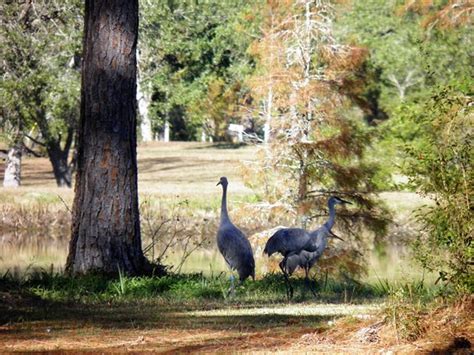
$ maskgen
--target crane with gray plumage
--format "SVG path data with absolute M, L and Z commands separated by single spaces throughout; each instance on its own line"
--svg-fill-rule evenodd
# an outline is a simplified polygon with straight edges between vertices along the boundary
M 264 253 L 270 256 L 275 253 L 279 253 L 284 256 L 279 265 L 283 273 L 287 287 L 287 295 L 289 299 L 293 297 L 293 290 L 289 278 L 298 267 L 305 269 L 305 278 L 307 285 L 310 285 L 309 278 L 309 271 L 313 265 L 317 262 L 323 253 L 327 245 L 328 237 L 332 237 L 343 240 L 330 231 L 335 221 L 335 206 L 339 204 L 350 204 L 352 203 L 335 196 L 331 196 L 328 201 L 329 217 L 327 221 L 320 227 L 313 231 L 309 231 L 299 228 L 284 228 L 279 230 L 270 237 L 265 246 Z M 310 287 L 314 295 L 315 291 Z
M 232 271 L 236 270 L 239 276 L 240 283 L 241 283 L 250 276 L 255 280 L 255 261 L 250 243 L 242 231 L 235 226 L 230 220 L 227 209 L 227 191 L 228 181 L 226 177 L 221 177 L 217 185 L 222 185 L 223 192 L 222 196 L 221 207 L 220 225 L 217 234 L 217 242 L 218 248 L 225 260 L 231 271 L 231 286 L 228 293 L 234 292 L 234 278 Z

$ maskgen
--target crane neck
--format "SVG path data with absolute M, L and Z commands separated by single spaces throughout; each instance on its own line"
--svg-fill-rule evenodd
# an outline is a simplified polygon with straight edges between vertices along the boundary
M 223 191 L 221 203 L 221 212 L 220 223 L 222 224 L 226 222 L 230 221 L 228 214 L 227 207 L 227 187 L 226 185 L 222 185 Z
M 335 210 L 335 204 L 331 202 L 328 202 L 329 213 L 329 217 L 324 225 L 329 231 L 333 227 L 335 220 L 336 211 Z

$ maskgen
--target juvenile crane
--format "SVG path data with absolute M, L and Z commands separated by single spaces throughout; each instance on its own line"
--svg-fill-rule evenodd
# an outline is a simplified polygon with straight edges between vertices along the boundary
M 335 205 L 340 204 L 350 204 L 352 203 L 335 196 L 333 196 L 328 199 L 329 218 L 322 226 L 313 231 L 309 231 L 299 228 L 288 228 L 280 229 L 270 237 L 265 246 L 264 253 L 270 256 L 277 252 L 284 256 L 279 265 L 284 275 L 287 287 L 287 295 L 290 299 L 293 295 L 293 290 L 289 278 L 297 267 L 302 267 L 305 271 L 305 279 L 308 286 L 309 284 L 309 271 L 311 268 L 321 256 L 327 245 L 327 241 L 328 237 L 333 237 L 341 239 L 331 232 L 335 219 Z
M 222 185 L 223 192 L 222 196 L 221 207 L 220 225 L 217 234 L 217 244 L 219 249 L 231 271 L 236 270 L 239 276 L 239 279 L 241 283 L 250 276 L 255 280 L 255 263 L 251 246 L 247 238 L 231 221 L 228 215 L 227 206 L 227 191 L 228 181 L 226 177 L 221 177 L 217 185 Z M 231 288 L 229 289 L 229 293 L 234 292 L 234 277 L 231 273 Z

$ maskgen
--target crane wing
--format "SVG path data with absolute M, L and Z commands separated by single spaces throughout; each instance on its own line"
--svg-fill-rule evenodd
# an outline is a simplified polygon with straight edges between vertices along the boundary
M 308 242 L 310 238 L 309 234 L 303 229 L 297 228 L 284 228 L 279 230 L 270 237 L 265 246 L 264 253 L 270 256 L 274 253 L 277 252 L 285 256 L 290 253 L 297 252 L 303 248 Z
M 243 233 L 238 228 L 231 224 L 229 224 L 219 229 L 218 233 L 217 242 L 219 250 L 223 256 L 230 268 L 238 271 L 240 280 L 243 280 L 249 276 L 255 277 L 255 263 L 252 249 L 250 243 Z

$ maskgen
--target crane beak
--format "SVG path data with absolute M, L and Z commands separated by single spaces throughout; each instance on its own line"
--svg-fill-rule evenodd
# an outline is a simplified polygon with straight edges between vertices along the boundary
M 345 242 L 345 240 L 341 238 L 332 232 L 330 232 L 330 236 L 334 238 L 338 239 Z
M 220 180 L 216 185 L 217 186 L 221 185 L 222 184 Z
M 340 199 L 342 203 L 347 204 L 352 204 L 352 203 L 346 200 Z

